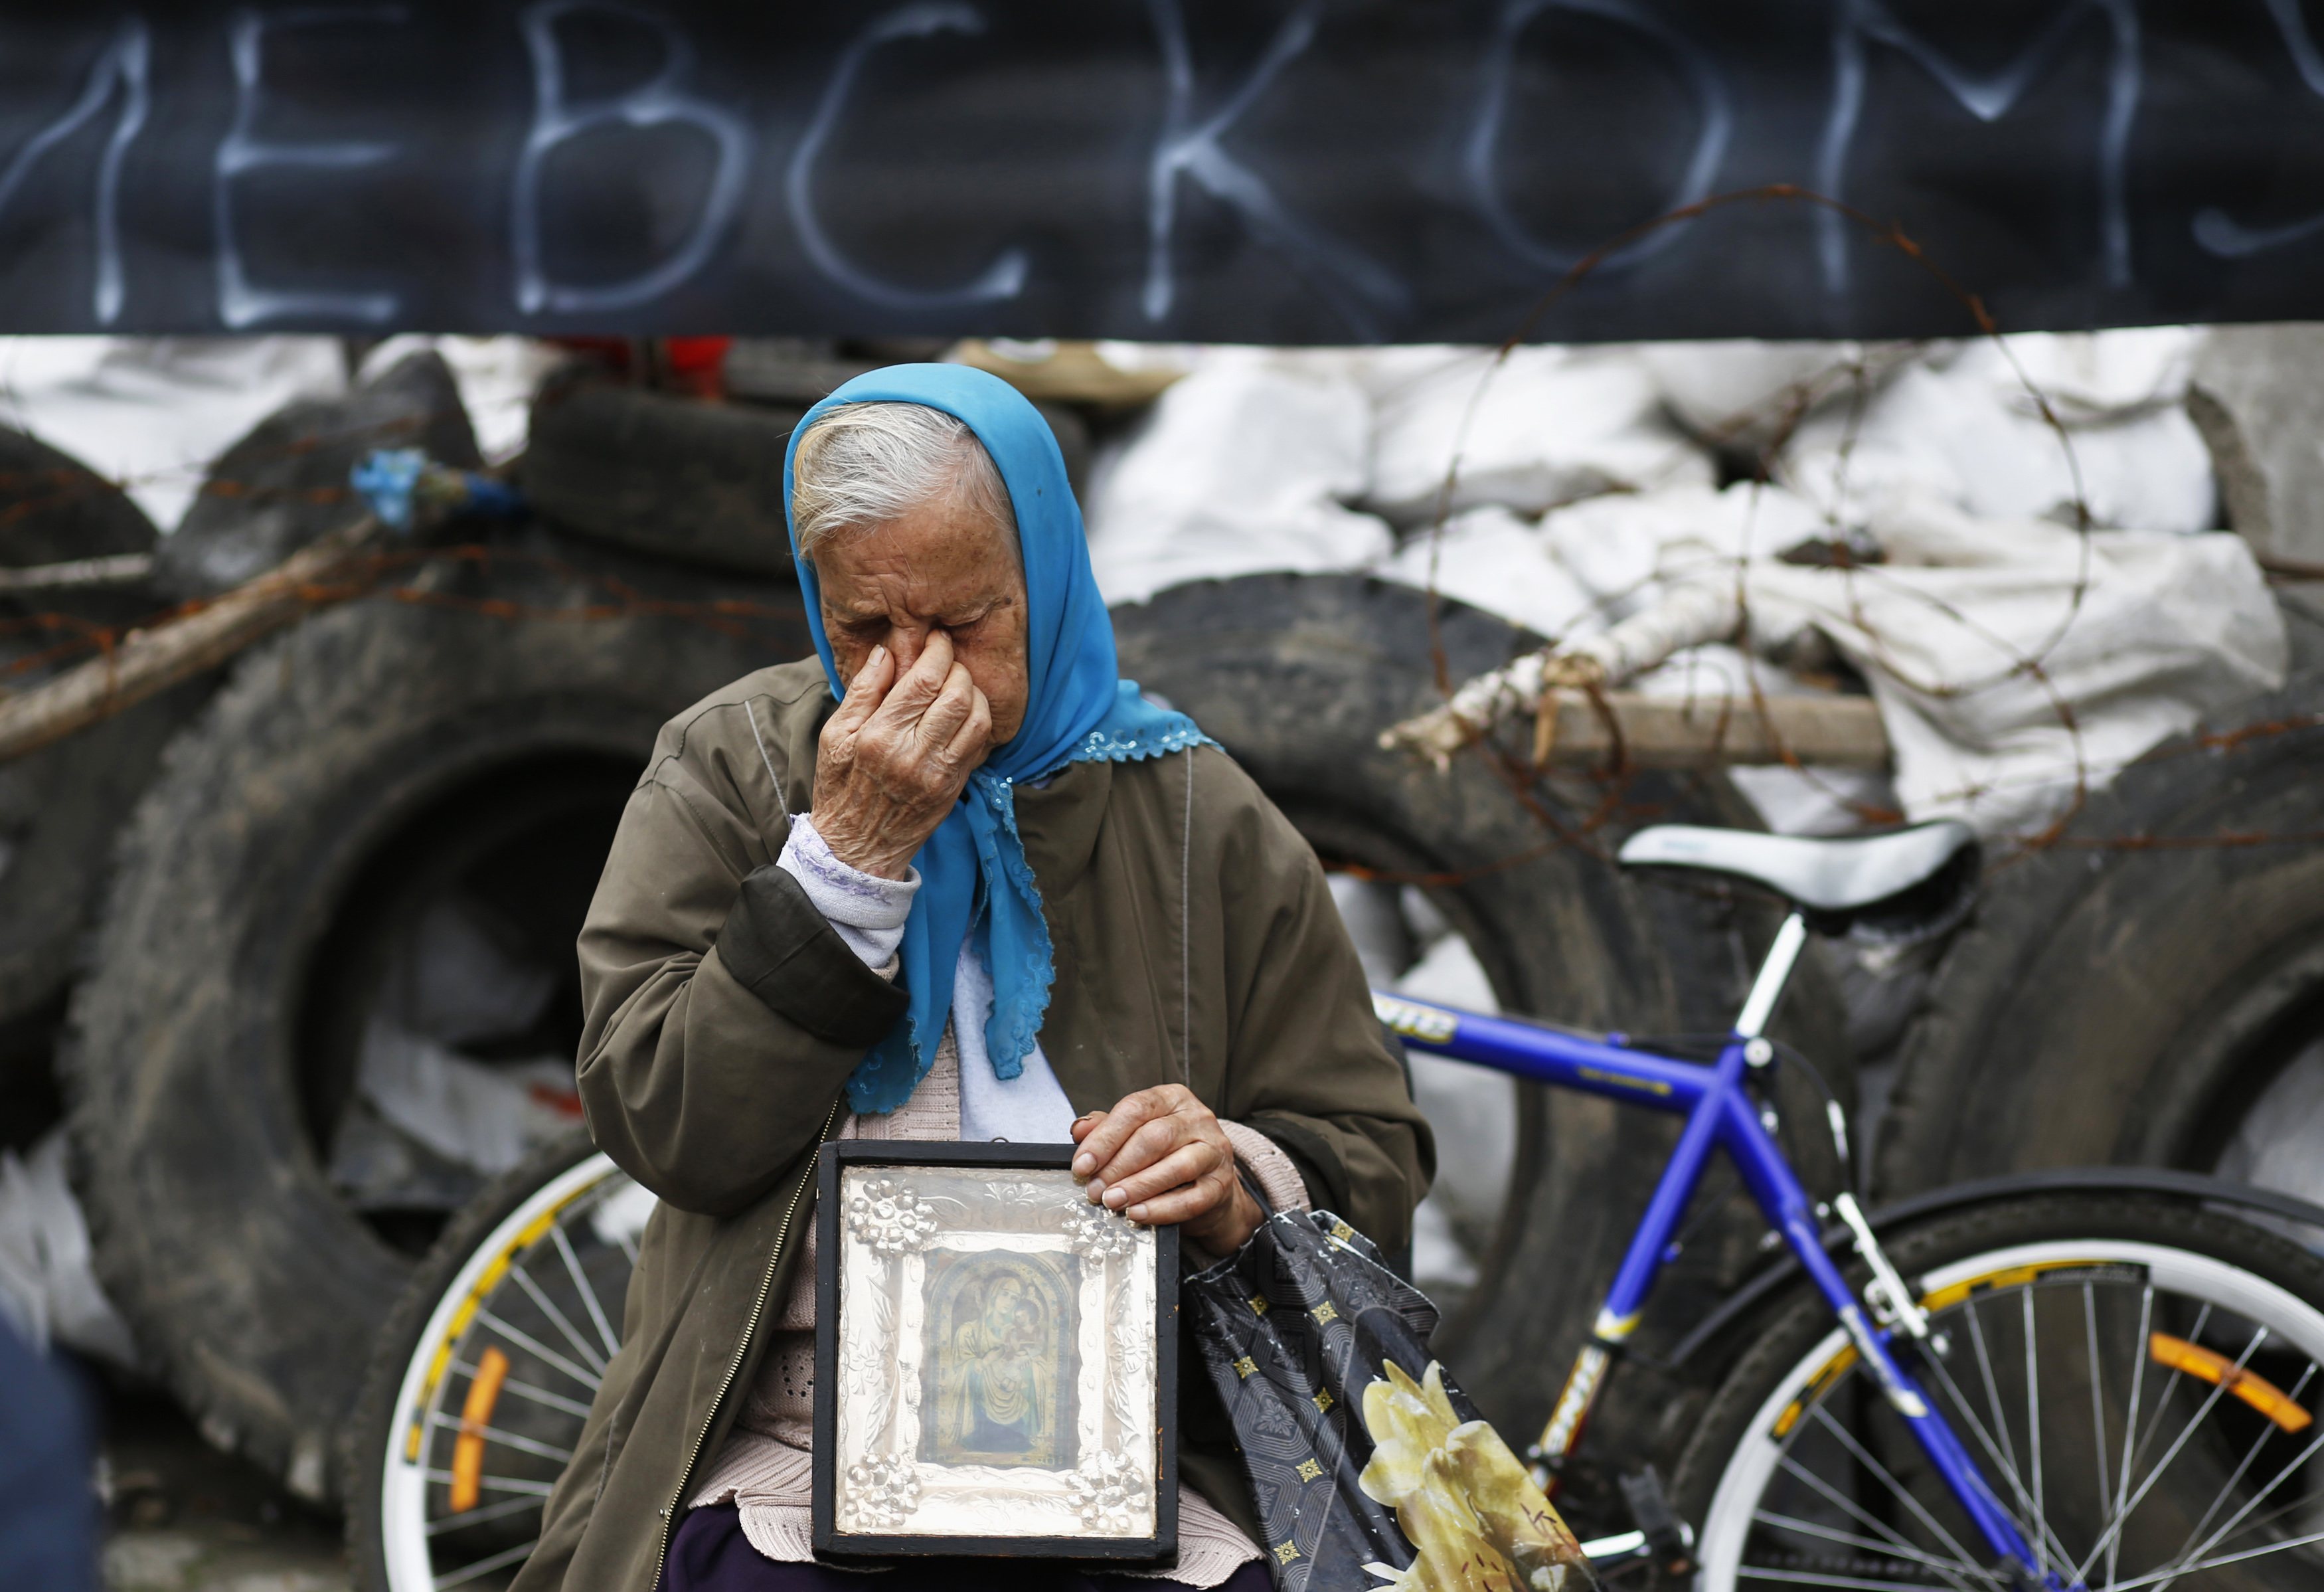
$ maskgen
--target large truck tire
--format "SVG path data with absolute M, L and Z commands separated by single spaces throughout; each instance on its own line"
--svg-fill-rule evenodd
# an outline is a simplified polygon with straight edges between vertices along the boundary
M 167 738 L 198 707 L 208 688 L 196 681 L 117 714 L 56 744 L 0 764 L 0 1069 L 45 1065 L 45 1034 L 53 1028 L 80 939 L 89 928 L 115 833 L 150 778 Z M 96 557 L 152 553 L 156 530 L 133 499 L 71 457 L 21 431 L 0 429 L 0 565 L 19 568 Z M 25 593 L 0 602 L 0 686 L 20 692 L 82 661 L 77 643 L 97 628 L 120 628 L 147 616 L 163 604 L 146 582 L 90 590 Z
M 620 384 L 583 374 L 549 382 L 533 404 L 528 450 L 518 467 L 523 489 L 537 510 L 576 532 L 612 545 L 705 567 L 784 578 L 792 573 L 781 486 L 789 437 L 807 406 L 718 402 Z M 1059 444 L 1077 491 L 1085 477 L 1092 450 L 1088 427 L 1076 412 L 1058 405 L 1038 404 Z
M 750 670 L 806 652 L 794 588 L 683 589 L 645 568 L 617 570 L 623 584 L 669 598 L 763 597 L 770 613 L 586 616 L 607 589 L 561 564 L 510 555 L 430 564 L 401 599 L 379 596 L 318 615 L 241 661 L 201 718 L 177 739 L 127 828 L 61 1056 L 78 1168 L 103 1281 L 162 1374 L 215 1444 L 252 1456 L 310 1499 L 333 1492 L 335 1440 L 350 1411 L 374 1333 L 446 1212 L 485 1181 L 458 1164 L 383 1134 L 379 1143 L 405 1155 L 379 1190 L 365 1181 L 387 1150 L 346 1171 L 346 1134 L 377 1125 L 365 1076 L 374 1023 L 412 1024 L 412 1045 L 458 1046 L 463 1069 L 528 1065 L 569 1086 L 579 1019 L 572 944 L 613 830 L 661 722 Z M 462 931 L 457 956 L 427 959 L 449 923 Z M 514 987 L 521 1008 L 490 1023 Z
M 478 468 L 483 462 L 456 380 L 439 355 L 428 350 L 411 355 L 340 396 L 293 400 L 263 419 L 213 461 L 200 490 L 178 526 L 156 551 L 156 585 L 173 602 L 213 597 L 263 574 L 327 532 L 348 523 L 365 511 L 349 479 L 355 467 L 377 449 L 418 449 L 437 462 L 460 468 Z
M 1437 703 L 1426 595 L 1360 576 L 1262 575 L 1176 587 L 1114 614 L 1122 674 L 1188 712 L 1240 761 L 1332 866 L 1417 880 L 1481 963 L 1502 1009 L 1586 1028 L 1644 1034 L 1723 1033 L 1777 920 L 1772 903 L 1717 891 L 1662 889 L 1619 874 L 1604 857 L 1641 820 L 1760 826 L 1725 778 L 1637 777 L 1621 795 L 1622 821 L 1564 846 L 1478 756 L 1462 756 L 1444 773 L 1376 745 L 1380 729 Z M 1505 1201 L 1475 1288 L 1439 1333 L 1438 1345 L 1488 1416 L 1518 1442 L 1540 1429 L 1677 1134 L 1677 1119 L 1577 1095 L 1517 1086 L 1518 1142 Z M 1731 1193 L 1664 1278 L 1638 1342 L 1646 1350 L 1679 1335 L 1761 1260 L 1757 1214 Z M 1598 1425 L 1639 1445 L 1614 1463 L 1676 1451 L 1690 1400 L 1708 1395 L 1628 1365 Z M 1775 1032 L 1809 1053 L 1851 1101 L 1853 1073 L 1834 987 L 1807 961 Z M 1500 664 L 1541 642 L 1495 616 L 1445 600 L 1435 627 L 1453 681 Z M 1780 1090 L 1787 1121 L 1813 1129 L 1789 1136 L 1812 1186 L 1838 1186 L 1818 1096 L 1789 1069 Z M 1531 794 L 1576 828 L 1600 792 L 1537 788 Z M 1606 1489 L 1584 1486 L 1565 1501 L 1583 1517 L 1620 1518 Z M 1439 1165 L 1450 1169 L 1463 1147 L 1440 1141 Z
M 2324 672 L 2310 671 L 2149 755 L 2090 800 L 2058 845 L 1996 873 L 1939 970 L 1925 1011 L 1909 1035 L 1878 1162 L 1886 1193 L 1897 1196 L 1958 1180 L 2040 1167 L 2115 1162 L 2219 1171 L 2314 1197 L 2324 1189 L 2324 1096 L 2302 1105 L 2270 1092 L 2324 1075 Z M 2274 1148 L 2261 1165 L 2238 1164 L 2232 1152 L 2251 1134 Z

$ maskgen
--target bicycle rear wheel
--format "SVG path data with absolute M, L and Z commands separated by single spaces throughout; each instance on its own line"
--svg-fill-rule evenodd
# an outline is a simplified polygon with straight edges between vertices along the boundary
M 576 1444 L 595 1392 L 619 1345 L 625 1293 L 652 1197 L 578 1136 L 545 1147 L 486 1189 L 442 1236 L 383 1327 L 346 1443 L 347 1532 L 351 1563 L 362 1592 L 434 1592 L 506 1587 L 532 1549 L 548 1495 Z
M 2192 1204 L 2154 1197 L 2058 1195 L 1999 1201 L 1935 1221 L 1890 1242 L 1892 1257 L 1929 1312 L 1941 1350 L 1909 1356 L 1914 1370 L 2041 1558 L 2034 1570 L 2069 1587 L 2292 1592 L 2324 1584 L 2324 1264 L 2276 1234 Z M 1683 1517 L 1696 1523 L 1702 1592 L 1767 1586 L 1974 1592 L 2007 1587 L 1957 1502 L 1867 1375 L 1821 1298 L 1801 1296 L 1729 1376 L 1682 1461 L 1673 1493 Z

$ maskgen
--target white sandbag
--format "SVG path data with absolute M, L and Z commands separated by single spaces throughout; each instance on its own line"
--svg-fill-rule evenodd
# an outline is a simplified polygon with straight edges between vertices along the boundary
M 1783 661 L 1832 648 L 1870 684 L 1892 748 L 1895 800 L 1908 817 L 1962 816 L 1988 836 L 2032 837 L 2069 810 L 2078 790 L 2101 788 L 2120 768 L 2205 715 L 2280 685 L 2288 662 L 2282 617 L 2246 543 L 2232 534 L 2070 531 L 2045 520 L 1976 520 L 1933 493 L 1895 493 L 1868 511 L 1865 526 L 1886 561 L 1855 569 L 1791 565 L 1758 551 L 1738 563 L 1729 495 L 1633 505 L 1604 529 L 1627 534 L 1579 540 L 1565 564 L 1601 554 L 1598 579 L 1634 579 L 1634 590 L 1653 594 L 1603 631 L 1564 644 L 1561 656 L 1596 662 L 1609 683 L 1749 701 L 1753 679 L 1715 643 L 1742 639 L 1758 659 Z M 1446 708 L 1397 727 L 1403 741 L 1438 754 L 1443 735 L 1531 712 L 1543 687 L 1545 657 L 1536 654 L 1462 684 Z M 1786 827 L 1830 826 L 1803 810 L 1785 815 Z M 1779 671 L 1757 678 L 1760 691 L 1785 689 Z
M 1637 344 L 1634 355 L 1651 377 L 1664 403 L 1680 423 L 1699 439 L 1754 447 L 1772 440 L 1787 412 L 1796 407 L 1804 410 L 1850 390 L 1843 373 L 1866 356 L 1860 344 L 1825 342 L 1773 342 L 1750 339 Z
M 1092 561 L 1101 590 L 1110 604 L 1139 600 L 1171 584 L 1275 570 L 1314 572 L 1360 569 L 1388 556 L 1394 541 L 1385 522 L 1345 506 L 1368 483 L 1370 407 L 1356 383 L 1320 361 L 1282 358 L 1262 350 L 1217 350 L 1164 393 L 1088 493 L 1086 517 Z
M 535 1146 L 568 1130 L 579 1121 L 571 1060 L 559 1056 L 489 1064 L 461 1054 L 438 1041 L 414 1033 L 388 1020 L 374 1019 L 364 1032 L 356 1079 L 360 1095 L 387 1123 L 443 1159 L 488 1176 L 509 1171 Z
M 21 1159 L 14 1151 L 0 1151 L 0 1312 L 38 1349 L 52 1341 L 127 1371 L 136 1371 L 140 1363 L 129 1329 L 97 1281 L 88 1225 L 67 1177 L 65 1130 L 51 1130 Z
M 1743 483 L 1719 491 L 1703 486 L 1680 486 L 1649 494 L 1609 495 L 1577 504 L 1546 516 L 1542 528 L 1560 563 L 1599 604 L 1608 620 L 1622 618 L 1652 605 L 1674 585 L 1731 572 L 1742 559 L 1769 557 L 1831 532 L 1811 504 L 1779 487 Z
M 196 494 L 212 459 L 261 421 L 293 399 L 334 397 L 346 391 L 347 373 L 341 343 L 328 337 L 137 338 L 34 336 L 0 338 L 0 424 L 23 429 L 123 486 L 162 532 L 174 529 Z
M 2097 526 L 2184 532 L 2211 528 L 2218 520 L 2209 454 L 2182 403 L 2198 335 L 2190 328 L 2162 328 L 2091 334 L 2042 334 L 1934 346 L 1876 391 L 1860 409 L 1832 405 L 1804 421 L 1777 465 L 1777 477 L 1842 524 L 1858 520 L 1868 505 L 1901 490 L 1932 495 L 1980 519 L 2045 518 L 2072 525 L 2078 489 Z M 2027 382 L 2045 395 L 2067 435 L 2043 420 Z
M 1595 599 L 1563 567 L 1541 527 L 1494 504 L 1471 510 L 1449 521 L 1440 536 L 1425 531 L 1416 534 L 1373 571 L 1386 579 L 1441 594 L 1554 638 L 1573 634 L 1577 625 L 1594 625 Z
M 2102 531 L 2084 536 L 2043 520 L 1977 521 L 1930 495 L 1898 495 L 1877 507 L 1868 527 L 1892 561 L 1856 572 L 1754 561 L 1746 582 L 1750 638 L 1755 649 L 1783 649 L 1811 625 L 1834 643 L 1871 685 L 1894 750 L 1896 794 L 1909 817 L 1961 816 L 1989 835 L 2033 835 L 2069 809 L 2079 782 L 2095 790 L 2145 751 L 2211 712 L 2281 684 L 2288 661 L 2281 616 L 2246 544 L 2233 535 Z
M 1449 505 L 1452 512 L 1490 503 L 1532 514 L 1601 493 L 1643 491 L 1714 479 L 1713 461 L 1665 415 L 1654 378 L 1628 350 L 1540 347 L 1517 349 L 1498 367 L 1490 351 L 1382 350 L 1363 380 L 1376 396 L 1371 488 L 1364 504 L 1405 529 L 1434 521 L 1457 451 L 1460 467 Z

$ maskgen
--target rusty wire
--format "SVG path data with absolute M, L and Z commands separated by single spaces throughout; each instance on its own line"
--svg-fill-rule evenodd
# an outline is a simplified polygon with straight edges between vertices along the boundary
M 1897 585 L 1877 566 L 1848 556 L 1843 527 L 1833 523 L 1832 559 L 1863 634 L 1881 641 L 1854 597 L 1859 582 L 1903 593 L 1989 643 L 2006 662 L 1989 675 L 1963 681 L 1919 681 L 1892 658 L 1882 662 L 1904 685 L 1933 699 L 1966 697 L 2024 677 L 2046 696 L 2073 750 L 2073 792 L 2058 817 L 2035 835 L 2016 837 L 2015 858 L 2054 847 L 2152 851 L 2316 841 L 2317 836 L 2091 837 L 2067 833 L 2088 802 L 2095 773 L 2085 754 L 2074 710 L 2043 668 L 2077 618 L 2092 578 L 2089 536 L 2094 525 L 2069 426 L 2011 349 L 1981 298 L 1956 280 L 1896 223 L 1793 184 L 1777 183 L 1711 196 L 1628 229 L 1582 257 L 1535 302 L 1514 332 L 1493 350 L 1465 405 L 1428 526 L 1427 611 L 1431 671 L 1440 694 L 1452 691 L 1437 580 L 1443 532 L 1457 495 L 1466 443 L 1495 375 L 1553 308 L 1618 251 L 1645 236 L 1738 205 L 1790 204 L 1829 208 L 1925 273 L 1961 306 L 1974 335 L 1995 341 L 2036 414 L 2056 437 L 2067 467 L 2081 557 L 2057 625 L 2038 647 L 2020 652 L 1941 598 Z M 360 597 L 461 610 L 505 622 L 591 623 L 644 616 L 699 624 L 735 635 L 755 622 L 799 618 L 799 605 L 737 600 L 681 601 L 654 597 L 604 571 L 537 551 L 476 543 L 384 551 L 356 562 L 343 580 L 300 594 L 317 606 Z M 1608 860 L 1605 833 L 1653 810 L 1633 800 L 1636 769 L 1603 690 L 1590 690 L 1591 707 L 1609 733 L 1610 753 L 1600 764 L 1565 776 L 1589 788 L 1576 817 L 1560 812 L 1572 804 L 1551 791 L 1548 771 L 1488 735 L 1473 750 L 1548 838 L 1538 845 L 1464 870 L 1406 874 L 1350 865 L 1349 873 L 1382 881 L 1445 888 L 1520 866 L 1566 847 Z M 1843 498 L 1846 463 L 1873 384 L 1923 346 L 1886 344 L 1790 384 L 1777 398 L 1767 440 L 1755 447 L 1754 487 L 1771 485 L 1773 463 L 1810 413 L 1845 388 L 1850 403 L 1840 445 Z M 0 614 L 0 638 L 33 636 L 44 643 L 0 662 L 0 683 L 110 652 L 129 632 L 199 611 L 214 599 L 196 599 L 124 624 L 107 624 L 67 611 Z M 418 580 L 429 565 L 530 568 L 592 590 L 595 601 L 544 606 L 446 589 Z M 0 472 L 0 497 L 28 486 L 38 487 L 0 505 L 0 528 L 125 486 L 83 468 Z M 1758 658 L 1741 648 L 1748 697 L 1721 709 L 1755 714 L 1777 759 L 1868 823 L 1893 822 L 1902 815 L 1851 799 L 1827 783 L 1784 743 L 1770 713 Z M 405 417 L 290 438 L 272 449 L 245 449 L 240 463 L 263 466 L 360 438 L 383 445 L 416 437 L 426 419 Z M 198 495 L 252 505 L 282 501 L 319 507 L 355 501 L 346 484 L 269 487 L 211 475 Z M 2202 751 L 2230 754 L 2258 740 L 2318 727 L 2311 716 L 2202 734 L 2149 752 L 2139 763 Z M 1707 430 L 1700 440 L 1722 448 L 1771 416 L 1748 409 Z M 1749 614 L 1742 559 L 1736 560 L 1738 611 L 1748 632 Z M 2312 571 L 2287 568 L 2270 574 L 2296 580 Z M 1617 593 L 1596 605 L 1600 615 L 1624 599 Z M 1971 799 L 1998 783 L 1958 793 Z
M 1831 209 L 1924 272 L 1962 307 L 1976 336 L 1991 341 L 2013 372 L 2033 412 L 2055 436 L 2066 467 L 2079 547 L 2077 567 L 2054 628 L 2031 650 L 2015 649 L 1950 602 L 1888 578 L 1877 566 L 1850 558 L 1835 523 L 1835 560 L 1859 631 L 1881 645 L 1855 594 L 1858 582 L 1879 583 L 1987 642 L 2005 661 L 1997 671 L 1964 680 L 1922 680 L 1885 653 L 1879 662 L 1906 688 L 1935 699 L 1963 699 L 2023 678 L 2045 696 L 2072 753 L 2071 792 L 2057 815 L 2034 834 L 2013 836 L 2014 848 L 1992 865 L 2003 868 L 2051 847 L 2152 851 L 2313 842 L 2324 835 L 2075 836 L 2068 832 L 2089 802 L 2094 772 L 2110 776 L 2126 765 L 2093 770 L 2073 705 L 2058 688 L 2044 665 L 2080 616 L 2093 578 L 2090 536 L 2096 527 L 2070 428 L 2011 347 L 1981 297 L 1960 282 L 1896 222 L 1794 184 L 1777 183 L 1711 196 L 1627 229 L 1582 256 L 1538 299 L 1512 334 L 1496 347 L 1464 408 L 1429 524 L 1427 594 L 1432 674 L 1441 697 L 1454 690 L 1443 634 L 1438 582 L 1443 533 L 1457 496 L 1466 443 L 1494 377 L 1554 306 L 1618 251 L 1646 236 L 1730 207 L 1756 204 L 1797 204 Z M 1569 845 L 1604 858 L 1598 832 L 1624 812 L 1621 793 L 1639 772 L 1628 759 L 1611 708 L 1593 687 L 1592 708 L 1609 733 L 1610 753 L 1586 775 L 1600 787 L 1594 807 L 1572 823 L 1560 820 L 1540 795 L 1551 772 L 1516 755 L 1489 735 L 1477 738 L 1472 750 L 1553 837 L 1543 845 L 1471 869 L 1415 876 L 1409 882 L 1445 887 L 1504 870 Z M 1771 484 L 1773 463 L 1806 416 L 1845 384 L 1852 399 L 1840 445 L 1841 484 L 1873 374 L 1860 356 L 1791 384 L 1779 397 L 1770 440 L 1757 449 L 1754 488 Z M 1787 745 L 1770 713 L 1758 661 L 1748 645 L 1741 648 L 1748 710 L 1755 715 L 1778 760 L 1869 823 L 1895 822 L 1903 815 L 1842 796 Z M 2315 718 L 2303 716 L 2170 742 L 2132 762 L 2144 763 L 2199 750 L 2230 754 L 2257 740 L 2315 726 Z M 1767 416 L 1747 410 L 1713 427 L 1702 440 L 1724 446 Z M 1751 616 L 1744 578 L 1748 556 L 1734 560 L 1740 629 L 1747 636 Z M 2324 576 L 2324 569 L 2286 568 L 2266 571 L 2278 579 Z M 2012 782 L 1995 781 L 1952 793 L 1969 801 Z M 1600 616 L 1622 599 L 1618 594 L 1594 606 Z

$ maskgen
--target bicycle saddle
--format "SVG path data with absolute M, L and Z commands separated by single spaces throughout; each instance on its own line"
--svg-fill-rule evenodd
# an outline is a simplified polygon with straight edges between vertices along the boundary
M 1978 851 L 1973 829 L 1958 820 L 1941 819 L 1879 834 L 1835 838 L 1791 837 L 1724 828 L 1672 825 L 1650 827 L 1629 838 L 1617 855 L 1621 865 L 1702 872 L 1758 885 L 1792 902 L 1823 932 L 1837 932 L 1856 921 L 1877 920 L 1893 928 L 1923 927 L 1960 903 L 1975 875 Z

